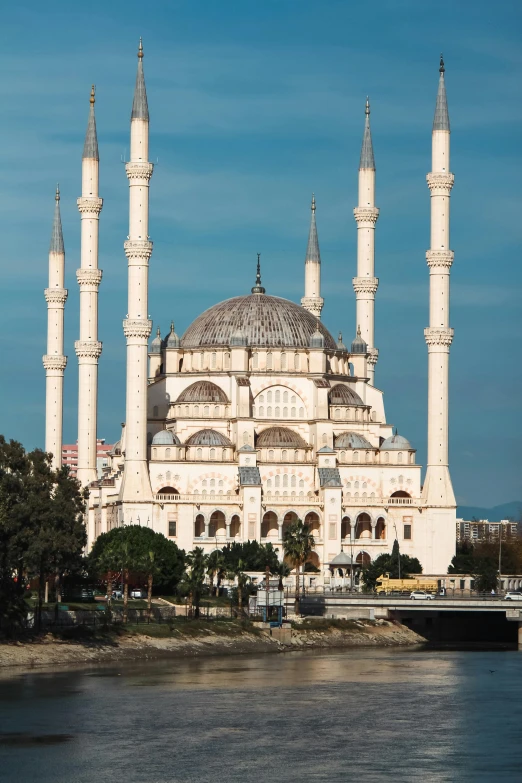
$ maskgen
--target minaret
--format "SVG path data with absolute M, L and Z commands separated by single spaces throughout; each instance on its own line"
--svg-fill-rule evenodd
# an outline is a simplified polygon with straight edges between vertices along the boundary
M 430 277 L 430 311 L 429 326 L 425 331 L 425 337 L 428 348 L 428 446 L 427 469 L 422 495 L 430 505 L 453 506 L 455 501 L 448 465 L 448 386 L 449 352 L 454 330 L 449 327 L 450 271 L 453 260 L 453 253 L 450 249 L 450 195 L 455 176 L 450 173 L 450 127 L 444 76 L 445 70 L 442 55 L 439 70 L 440 74 L 432 136 L 432 171 L 426 176 L 431 198 L 431 248 L 426 254 Z
M 151 331 L 152 324 L 148 317 L 148 275 L 152 246 L 148 232 L 149 196 L 149 185 L 154 166 L 148 162 L 149 128 L 149 115 L 143 69 L 143 49 L 140 37 L 137 74 L 131 117 L 130 144 L 130 160 L 126 165 L 126 171 L 129 182 L 129 234 L 124 246 L 128 262 L 128 314 L 122 325 L 127 343 L 126 433 L 125 466 L 121 494 L 123 501 L 151 501 L 152 495 L 147 460 L 147 411 L 148 341 Z
M 65 255 L 60 212 L 60 192 L 57 186 L 55 198 L 55 210 L 49 254 L 49 287 L 44 290 L 48 308 L 47 354 L 43 356 L 43 364 L 46 371 L 46 407 L 45 450 L 53 455 L 52 463 L 54 468 L 60 468 L 62 464 L 63 387 L 64 372 L 68 358 L 63 355 L 64 339 L 64 307 L 68 292 L 64 287 L 64 275 Z
M 370 104 L 367 98 L 365 110 L 365 123 L 359 170 L 358 195 L 359 205 L 353 210 L 357 226 L 357 277 L 353 277 L 353 287 L 356 294 L 356 328 L 361 330 L 362 337 L 366 343 L 368 352 L 367 362 L 367 371 L 370 384 L 374 383 L 375 366 L 378 358 L 378 351 L 375 347 L 374 338 L 374 309 L 375 295 L 379 280 L 374 276 L 375 236 L 375 227 L 379 214 L 379 209 L 375 207 L 375 164 L 370 125 Z
M 321 262 L 315 215 L 316 209 L 315 197 L 312 193 L 311 212 L 311 218 L 308 242 L 305 260 L 305 295 L 301 300 L 301 305 L 319 319 L 320 317 L 324 302 L 320 292 L 321 274 Z
M 99 168 L 99 157 L 94 106 L 95 102 L 95 88 L 91 88 L 89 116 L 82 159 L 82 196 L 77 201 L 81 219 L 81 266 L 76 273 L 80 291 L 80 335 L 75 347 L 79 365 L 78 418 L 78 464 L 77 477 L 83 487 L 97 479 L 96 463 L 97 459 L 97 408 L 98 360 L 102 350 L 102 344 L 98 340 L 98 291 L 103 272 L 98 267 L 98 245 L 99 217 L 103 203 L 98 194 Z

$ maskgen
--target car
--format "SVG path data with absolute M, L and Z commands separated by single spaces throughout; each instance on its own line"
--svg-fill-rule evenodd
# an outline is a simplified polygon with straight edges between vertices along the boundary
M 121 600 L 123 597 L 123 593 L 121 589 L 114 589 L 112 592 L 112 598 L 117 600 Z M 108 599 L 108 595 L 106 595 L 105 598 Z
M 410 593 L 410 599 L 415 600 L 434 600 L 435 596 L 433 594 L 425 592 L 426 591 L 417 590 Z
M 134 599 L 142 599 L 146 598 L 146 591 L 140 588 L 133 588 L 130 593 L 130 597 Z
M 508 591 L 504 596 L 504 600 L 521 601 L 522 601 L 522 591 Z

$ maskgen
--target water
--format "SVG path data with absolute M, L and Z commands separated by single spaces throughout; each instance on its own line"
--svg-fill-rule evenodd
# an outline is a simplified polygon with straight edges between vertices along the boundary
M 78 671 L 34 672 L 0 678 L 0 781 L 12 782 L 95 783 L 114 780 L 132 783 L 214 783 L 294 781 L 334 781 L 421 783 L 514 783 L 522 778 L 522 654 L 517 652 L 454 652 L 357 649 L 352 651 L 159 661 Z

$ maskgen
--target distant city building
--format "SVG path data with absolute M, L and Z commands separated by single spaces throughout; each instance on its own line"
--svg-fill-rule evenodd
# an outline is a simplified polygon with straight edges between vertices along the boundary
M 510 520 L 502 520 L 499 522 L 490 522 L 487 520 L 479 520 L 467 521 L 463 519 L 457 518 L 456 531 L 456 536 L 457 542 L 469 541 L 474 542 L 480 542 L 498 538 L 500 529 L 502 532 L 502 541 L 518 535 L 518 523 Z
M 78 443 L 74 444 L 64 444 L 62 448 L 62 465 L 69 467 L 71 475 L 76 476 L 78 464 Z M 113 444 L 106 444 L 104 439 L 97 439 L 97 449 L 96 468 L 98 477 L 102 478 L 103 470 L 109 463 L 108 453 L 113 449 Z

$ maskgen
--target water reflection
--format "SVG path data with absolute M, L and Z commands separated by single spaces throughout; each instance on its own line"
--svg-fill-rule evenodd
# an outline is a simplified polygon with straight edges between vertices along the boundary
M 392 780 L 408 783 L 469 783 L 509 783 L 522 778 L 522 752 L 519 741 L 522 722 L 522 655 L 515 652 L 462 653 L 421 652 L 409 649 L 383 650 L 364 649 L 343 652 L 175 660 L 95 668 L 85 672 L 32 673 L 0 680 L 0 731 L 29 737 L 67 736 L 60 744 L 0 742 L 0 779 L 7 781 L 39 779 L 40 783 L 91 783 L 115 775 L 129 783 L 204 783 L 222 780 L 262 783 L 283 780 L 321 781 L 352 778 L 373 783 Z

